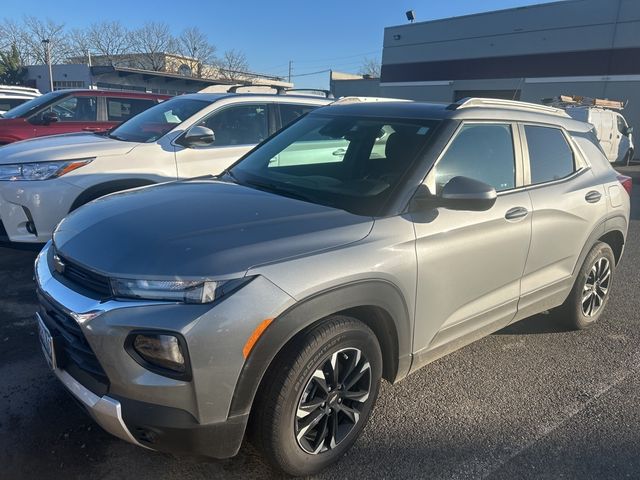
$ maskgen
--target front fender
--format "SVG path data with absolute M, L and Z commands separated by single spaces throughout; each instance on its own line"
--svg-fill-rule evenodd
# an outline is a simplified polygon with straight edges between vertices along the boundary
M 412 335 L 411 318 L 404 299 L 398 288 L 391 283 L 383 280 L 366 280 L 339 286 L 312 296 L 298 302 L 275 319 L 256 344 L 244 365 L 236 385 L 229 416 L 241 415 L 250 412 L 252 403 L 265 373 L 276 356 L 289 341 L 301 332 L 327 316 L 340 312 L 361 307 L 374 307 L 379 311 L 386 312 L 385 318 L 376 321 L 391 323 L 373 331 L 389 333 L 380 340 L 390 343 L 386 347 L 391 349 L 396 363 L 393 376 L 394 381 L 406 376 L 410 368 L 411 360 L 411 341 Z M 381 345 L 384 351 L 386 345 Z M 393 341 L 389 337 L 396 337 Z

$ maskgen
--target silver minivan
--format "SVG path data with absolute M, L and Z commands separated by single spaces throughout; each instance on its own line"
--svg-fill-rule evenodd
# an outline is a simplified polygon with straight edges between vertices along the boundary
M 501 100 L 469 99 L 452 105 L 394 102 L 336 104 L 311 111 L 256 148 L 222 174 L 132 190 L 99 199 L 65 217 L 36 261 L 39 333 L 44 353 L 55 375 L 103 429 L 124 440 L 150 449 L 225 458 L 236 454 L 246 433 L 275 467 L 291 475 L 310 475 L 338 461 L 356 440 L 371 414 L 382 378 L 394 384 L 431 361 L 521 319 L 547 310 L 571 329 L 590 328 L 603 314 L 625 243 L 629 219 L 631 179 L 617 174 L 601 151 L 591 125 L 571 119 L 563 110 Z

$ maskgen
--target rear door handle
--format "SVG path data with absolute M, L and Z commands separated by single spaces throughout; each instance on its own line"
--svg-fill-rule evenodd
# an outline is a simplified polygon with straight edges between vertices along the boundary
M 508 220 L 518 220 L 523 218 L 527 216 L 529 212 L 527 208 L 523 207 L 515 207 L 510 209 L 506 212 L 505 217 Z
M 598 203 L 602 196 L 598 191 L 589 191 L 585 196 L 585 200 L 589 203 Z

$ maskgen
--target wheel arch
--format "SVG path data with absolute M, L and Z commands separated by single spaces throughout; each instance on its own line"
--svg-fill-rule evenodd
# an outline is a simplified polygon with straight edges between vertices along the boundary
M 157 183 L 150 180 L 141 178 L 131 178 L 129 179 L 123 179 L 107 181 L 92 186 L 83 191 L 74 201 L 69 211 L 70 212 L 91 201 L 111 193 L 113 193 L 134 188 L 151 185 Z
M 318 294 L 298 302 L 275 319 L 256 344 L 246 360 L 236 385 L 229 413 L 229 417 L 245 414 L 250 412 L 255 396 L 266 373 L 280 354 L 295 343 L 301 334 L 316 326 L 329 316 L 338 314 L 351 316 L 361 321 L 372 329 L 379 341 L 383 356 L 383 377 L 393 383 L 407 375 L 411 361 L 411 342 L 412 334 L 409 313 L 403 295 L 393 284 L 381 280 L 359 282 L 341 286 Z

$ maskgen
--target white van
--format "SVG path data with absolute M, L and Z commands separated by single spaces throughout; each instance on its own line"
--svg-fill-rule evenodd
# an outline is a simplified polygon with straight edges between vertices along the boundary
M 0 115 L 4 114 L 7 111 L 25 102 L 41 95 L 40 91 L 34 88 L 9 85 L 0 85 Z
M 566 112 L 572 117 L 578 120 L 584 121 L 594 125 L 598 139 L 607 157 L 611 163 L 615 163 L 627 165 L 633 160 L 634 152 L 634 147 L 632 135 L 632 129 L 621 114 L 615 111 L 599 107 L 585 106 L 571 106 L 566 108 Z

